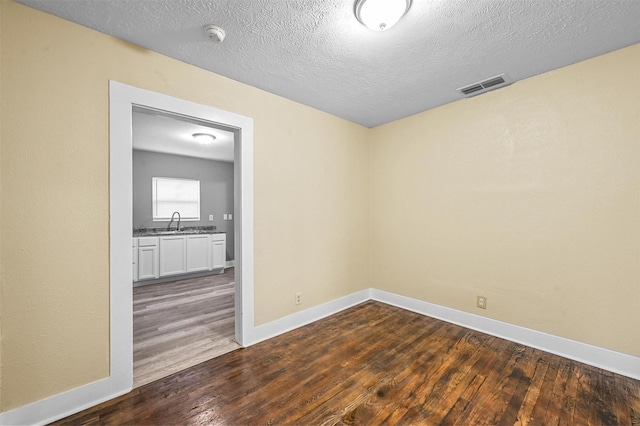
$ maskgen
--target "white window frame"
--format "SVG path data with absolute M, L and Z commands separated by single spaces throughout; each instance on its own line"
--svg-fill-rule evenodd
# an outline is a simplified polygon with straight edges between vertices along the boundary
M 154 222 L 165 221 L 169 221 L 173 212 L 178 211 L 180 214 L 180 221 L 200 221 L 200 180 L 166 177 L 152 177 L 152 217 Z M 196 211 L 190 211 L 178 206 L 172 207 L 168 210 L 162 211 L 159 201 L 164 197 L 159 197 L 158 190 L 163 191 L 162 183 L 168 183 L 175 184 L 179 183 L 183 185 L 191 183 L 193 187 L 191 191 L 195 197 L 195 199 L 186 198 L 180 201 L 192 204 L 196 204 Z

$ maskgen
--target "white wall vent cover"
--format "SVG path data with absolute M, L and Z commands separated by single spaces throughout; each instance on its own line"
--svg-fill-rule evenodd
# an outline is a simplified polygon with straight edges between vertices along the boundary
M 482 81 L 465 86 L 461 88 L 457 89 L 464 97 L 470 97 L 474 96 L 509 85 L 511 82 L 505 74 L 501 74 Z

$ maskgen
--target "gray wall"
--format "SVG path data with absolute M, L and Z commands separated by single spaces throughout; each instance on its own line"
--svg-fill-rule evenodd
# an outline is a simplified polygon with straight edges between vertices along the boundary
M 137 150 L 133 150 L 133 228 L 163 227 L 168 225 L 168 221 L 156 222 L 152 221 L 152 177 L 168 177 L 194 179 L 200 180 L 201 202 L 200 221 L 188 221 L 182 222 L 181 226 L 204 226 L 215 225 L 219 231 L 227 232 L 227 260 L 234 260 L 234 242 L 233 221 L 223 221 L 223 214 L 233 213 L 234 197 L 233 163 L 224 162 L 181 156 L 157 153 Z M 209 215 L 213 215 L 214 220 L 209 222 Z

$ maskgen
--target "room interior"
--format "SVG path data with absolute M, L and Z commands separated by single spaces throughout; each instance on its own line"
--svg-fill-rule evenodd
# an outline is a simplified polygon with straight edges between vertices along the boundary
M 1 321 L 0 422 L 45 422 L 81 409 L 74 392 L 86 392 L 96 382 L 110 377 L 110 242 L 109 81 L 114 81 L 252 118 L 253 122 L 253 256 L 253 329 L 265 332 L 250 344 L 350 306 L 352 302 L 372 299 L 450 317 L 487 333 L 498 324 L 509 330 L 560 340 L 570 347 L 591 351 L 604 369 L 620 367 L 628 377 L 640 378 L 640 173 L 638 140 L 640 135 L 640 33 L 634 32 L 621 45 L 589 58 L 571 59 L 561 67 L 515 80 L 509 85 L 472 98 L 461 98 L 455 89 L 500 72 L 468 78 L 452 89 L 455 99 L 377 124 L 363 123 L 313 106 L 309 100 L 275 94 L 275 89 L 248 84 L 12 1 L 0 2 L 0 115 L 0 222 Z M 123 390 L 112 388 L 111 393 L 90 395 L 96 404 Z M 379 110 L 368 103 L 362 114 L 374 117 Z M 485 296 L 485 309 L 477 308 L 478 296 Z M 295 293 L 303 293 L 302 304 L 295 304 Z M 407 21 L 416 25 L 416 17 L 406 14 Z M 528 340 L 515 332 L 511 340 Z M 224 44 L 234 39 L 229 30 Z

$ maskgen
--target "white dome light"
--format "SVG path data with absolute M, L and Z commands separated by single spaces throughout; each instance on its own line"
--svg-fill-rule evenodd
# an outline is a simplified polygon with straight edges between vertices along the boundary
M 203 145 L 207 145 L 213 142 L 216 138 L 215 136 L 210 134 L 204 133 L 195 133 L 191 136 L 197 141 L 201 144 Z
M 362 24 L 375 31 L 384 31 L 389 29 L 393 26 L 404 16 L 411 6 L 411 0 L 356 0 L 355 7 L 355 14 L 357 18 Z

